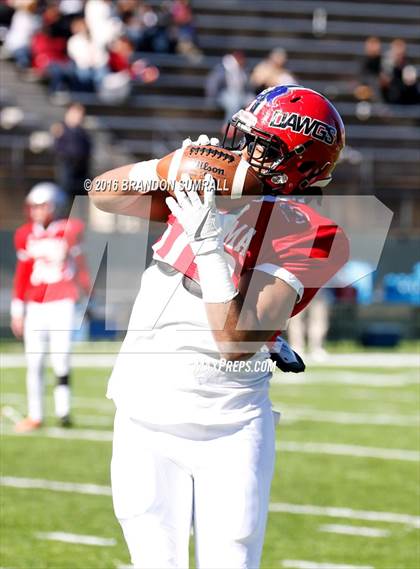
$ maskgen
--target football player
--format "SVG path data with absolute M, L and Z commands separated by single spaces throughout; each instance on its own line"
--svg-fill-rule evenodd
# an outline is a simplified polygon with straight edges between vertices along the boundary
M 65 197 L 59 187 L 49 182 L 40 182 L 31 189 L 25 200 L 29 221 L 16 230 L 14 241 L 17 255 L 17 261 L 11 306 L 11 327 L 16 338 L 24 338 L 27 369 L 28 416 L 14 426 L 17 432 L 29 432 L 41 427 L 43 420 L 43 405 L 42 400 L 44 360 L 49 347 L 51 363 L 57 382 L 54 392 L 55 411 L 60 425 L 66 427 L 71 425 L 70 405 L 69 361 L 75 304 L 81 289 L 85 294 L 90 294 L 90 278 L 81 246 L 84 227 L 79 219 L 66 219 L 62 216 L 65 205 Z
M 214 181 L 209 177 L 203 199 L 188 187 L 188 179 L 176 186 L 174 198 L 157 191 L 147 201 L 143 195 L 119 191 L 108 193 L 94 190 L 89 195 L 97 206 L 106 211 L 167 221 L 166 230 L 153 247 L 153 264 L 144 272 L 124 343 L 109 381 L 108 396 L 117 404 L 111 471 L 114 504 L 135 568 L 188 568 L 188 544 L 191 524 L 194 528 L 197 566 L 204 568 L 258 568 L 264 539 L 275 453 L 275 423 L 268 391 L 272 372 L 267 363 L 273 341 L 286 326 L 287 319 L 302 310 L 317 292 L 348 259 L 348 242 L 340 227 L 303 203 L 286 197 L 318 193 L 327 184 L 344 143 L 344 127 L 338 112 L 326 98 L 311 90 L 296 86 L 280 86 L 264 91 L 249 106 L 232 117 L 223 145 L 239 153 L 249 162 L 264 183 L 264 195 L 230 212 L 215 208 Z M 156 159 L 112 170 L 97 178 L 98 187 L 114 180 L 157 181 Z M 194 144 L 218 143 L 203 135 Z

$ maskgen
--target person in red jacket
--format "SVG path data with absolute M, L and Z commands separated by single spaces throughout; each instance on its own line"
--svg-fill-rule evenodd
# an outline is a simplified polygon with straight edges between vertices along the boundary
M 16 230 L 14 239 L 17 261 L 11 306 L 11 328 L 17 338 L 24 338 L 27 367 L 28 416 L 16 425 L 16 432 L 28 432 L 41 427 L 43 420 L 43 409 L 42 400 L 44 360 L 49 347 L 51 364 L 57 379 L 57 384 L 54 390 L 55 411 L 61 426 L 70 426 L 70 401 L 69 360 L 75 303 L 79 296 L 80 289 L 87 295 L 90 291 L 90 278 L 85 259 L 81 249 L 84 226 L 82 220 L 62 218 L 61 211 L 65 204 L 64 195 L 58 186 L 49 182 L 41 182 L 33 187 L 25 200 L 30 220 Z

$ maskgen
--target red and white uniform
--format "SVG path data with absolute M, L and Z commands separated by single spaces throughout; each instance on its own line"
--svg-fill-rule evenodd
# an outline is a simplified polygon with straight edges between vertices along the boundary
M 225 252 L 231 260 L 233 283 L 237 286 L 241 275 L 244 271 L 255 269 L 268 273 L 289 283 L 297 292 L 299 299 L 292 314 L 296 314 L 305 308 L 317 291 L 341 268 L 348 258 L 348 246 L 346 237 L 336 223 L 322 216 L 309 206 L 288 199 L 266 197 L 251 202 L 238 213 L 224 215 L 226 229 L 224 233 Z M 193 254 L 181 225 L 175 217 L 171 214 L 166 232 L 154 246 L 154 258 L 169 264 L 198 283 L 199 277 Z M 229 221 L 233 216 L 234 222 Z
M 203 374 L 195 368 L 198 356 L 211 366 L 218 351 L 212 333 L 209 329 L 204 302 L 184 289 L 182 282 L 184 274 L 198 282 L 199 278 L 191 249 L 181 226 L 171 215 L 166 231 L 154 246 L 154 259 L 168 264 L 179 271 L 174 275 L 166 275 L 154 264 L 143 273 L 141 288 L 133 309 L 127 334 L 110 380 L 108 395 L 137 418 L 156 424 L 200 423 L 204 424 L 241 422 L 259 414 L 263 405 L 269 405 L 268 384 L 271 374 L 267 372 L 239 373 L 217 370 Z M 252 202 L 239 211 L 222 215 L 226 256 L 236 286 L 242 272 L 249 270 L 263 271 L 285 281 L 296 290 L 299 299 L 294 310 L 295 314 L 302 310 L 321 287 L 341 268 L 348 258 L 348 242 L 341 229 L 333 222 L 306 205 L 279 198 L 266 197 Z M 213 384 L 222 382 L 226 387 L 230 380 L 235 387 L 241 388 L 214 393 Z M 251 357 L 250 362 L 269 358 L 268 350 L 263 350 Z
M 139 293 L 134 305 L 127 334 L 110 379 L 107 394 L 117 405 L 111 473 L 115 513 L 121 524 L 135 567 L 187 567 L 190 526 L 193 516 L 197 558 L 200 567 L 248 569 L 259 566 L 264 534 L 275 455 L 274 423 L 269 393 L 271 372 L 268 347 L 246 359 L 247 369 L 219 367 L 218 349 L 209 326 L 204 301 L 184 288 L 185 275 L 200 283 L 193 254 L 184 231 L 175 217 L 171 216 L 165 232 L 153 247 L 155 260 L 172 266 L 177 271 L 163 272 L 159 264 L 152 264 L 143 274 Z M 235 286 L 244 270 L 261 270 L 285 281 L 297 291 L 298 300 L 294 312 L 298 313 L 346 261 L 348 256 L 348 241 L 339 227 L 307 206 L 281 199 L 266 197 L 252 202 L 238 211 L 221 214 L 226 256 Z M 137 170 L 152 166 L 154 161 L 137 165 Z
M 63 378 L 69 375 L 69 363 L 75 304 L 79 296 L 80 287 L 87 294 L 90 290 L 90 279 L 81 247 L 84 225 L 80 220 L 59 219 L 51 222 L 46 228 L 37 223 L 29 222 L 18 228 L 15 234 L 15 245 L 17 256 L 17 262 L 11 307 L 11 317 L 24 317 L 24 338 L 27 368 L 28 416 L 35 421 L 42 421 L 43 417 L 42 395 L 43 387 L 43 373 L 45 356 L 49 350 L 52 367 L 57 378 Z M 58 385 L 54 392 L 56 412 L 57 416 L 66 416 L 69 411 L 68 385 Z
M 80 220 L 74 219 L 70 220 L 60 219 L 50 223 L 46 228 L 39 224 L 29 222 L 18 228 L 15 234 L 15 246 L 18 258 L 16 269 L 13 293 L 13 312 L 23 308 L 23 303 L 28 302 L 44 303 L 66 299 L 77 301 L 79 294 L 79 286 L 87 292 L 90 286 L 89 275 L 81 252 L 80 243 L 83 235 L 84 225 Z

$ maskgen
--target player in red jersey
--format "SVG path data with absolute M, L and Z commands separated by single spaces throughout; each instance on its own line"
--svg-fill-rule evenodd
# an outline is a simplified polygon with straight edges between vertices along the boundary
M 269 395 L 270 350 L 290 315 L 298 313 L 343 265 L 348 257 L 348 242 L 338 225 L 298 200 L 285 197 L 317 193 L 327 184 L 344 143 L 344 129 L 340 116 L 328 100 L 312 90 L 294 86 L 280 86 L 262 92 L 249 107 L 233 116 L 224 145 L 242 154 L 264 182 L 265 194 L 228 213 L 215 207 L 214 187 L 204 192 L 204 200 L 188 188 L 188 178 L 175 189 L 175 198 L 156 191 L 149 200 L 119 191 L 108 194 L 93 190 L 90 195 L 96 205 L 106 211 L 167 221 L 166 231 L 154 246 L 153 263 L 144 273 L 126 336 L 109 383 L 108 394 L 117 406 L 111 471 L 114 504 L 135 568 L 164 568 L 187 567 L 190 526 L 194 526 L 197 566 L 204 568 L 258 568 L 261 558 L 275 453 L 275 423 Z M 116 169 L 99 177 L 101 182 L 128 179 L 138 182 L 157 181 L 156 159 Z M 194 144 L 217 143 L 203 135 Z
M 49 346 L 51 363 L 58 382 L 54 390 L 55 411 L 61 426 L 70 426 L 70 403 L 69 360 L 75 303 L 78 298 L 80 289 L 88 295 L 90 291 L 90 278 L 81 248 L 84 226 L 80 220 L 62 218 L 61 211 L 65 205 L 64 195 L 55 183 L 41 182 L 32 188 L 25 201 L 30 220 L 16 230 L 14 241 L 17 255 L 17 261 L 11 306 L 11 328 L 16 338 L 24 338 L 27 367 L 28 416 L 16 425 L 16 432 L 27 432 L 41 427 L 43 419 L 43 408 L 42 401 L 44 360 Z

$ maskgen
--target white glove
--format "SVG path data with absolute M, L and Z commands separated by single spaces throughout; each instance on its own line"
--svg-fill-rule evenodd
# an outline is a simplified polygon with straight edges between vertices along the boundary
M 204 192 L 204 203 L 192 185 L 193 182 L 188 174 L 183 174 L 180 182 L 176 182 L 174 190 L 176 200 L 172 197 L 167 198 L 166 202 L 169 208 L 183 227 L 195 255 L 201 255 L 218 250 L 223 250 L 223 241 L 221 235 L 222 231 L 220 217 L 215 205 L 215 193 L 216 187 L 215 182 L 211 175 L 207 174 L 204 178 L 203 184 Z
M 204 302 L 209 303 L 226 303 L 233 299 L 237 294 L 225 256 L 220 215 L 215 206 L 215 197 L 216 185 L 214 180 L 210 174 L 205 175 L 203 183 L 204 193 L 204 201 L 201 200 L 198 194 L 191 184 L 193 183 L 188 175 L 184 174 L 180 182 L 176 183 L 174 189 L 176 200 L 172 197 L 166 199 L 167 205 L 183 227 L 195 256 L 195 261 L 197 265 Z
M 218 138 L 214 137 L 209 138 L 206 134 L 201 134 L 198 138 L 197 140 L 193 141 L 189 138 L 186 138 L 182 143 L 182 148 L 185 148 L 186 146 L 193 145 L 207 145 L 220 146 L 220 141 Z

